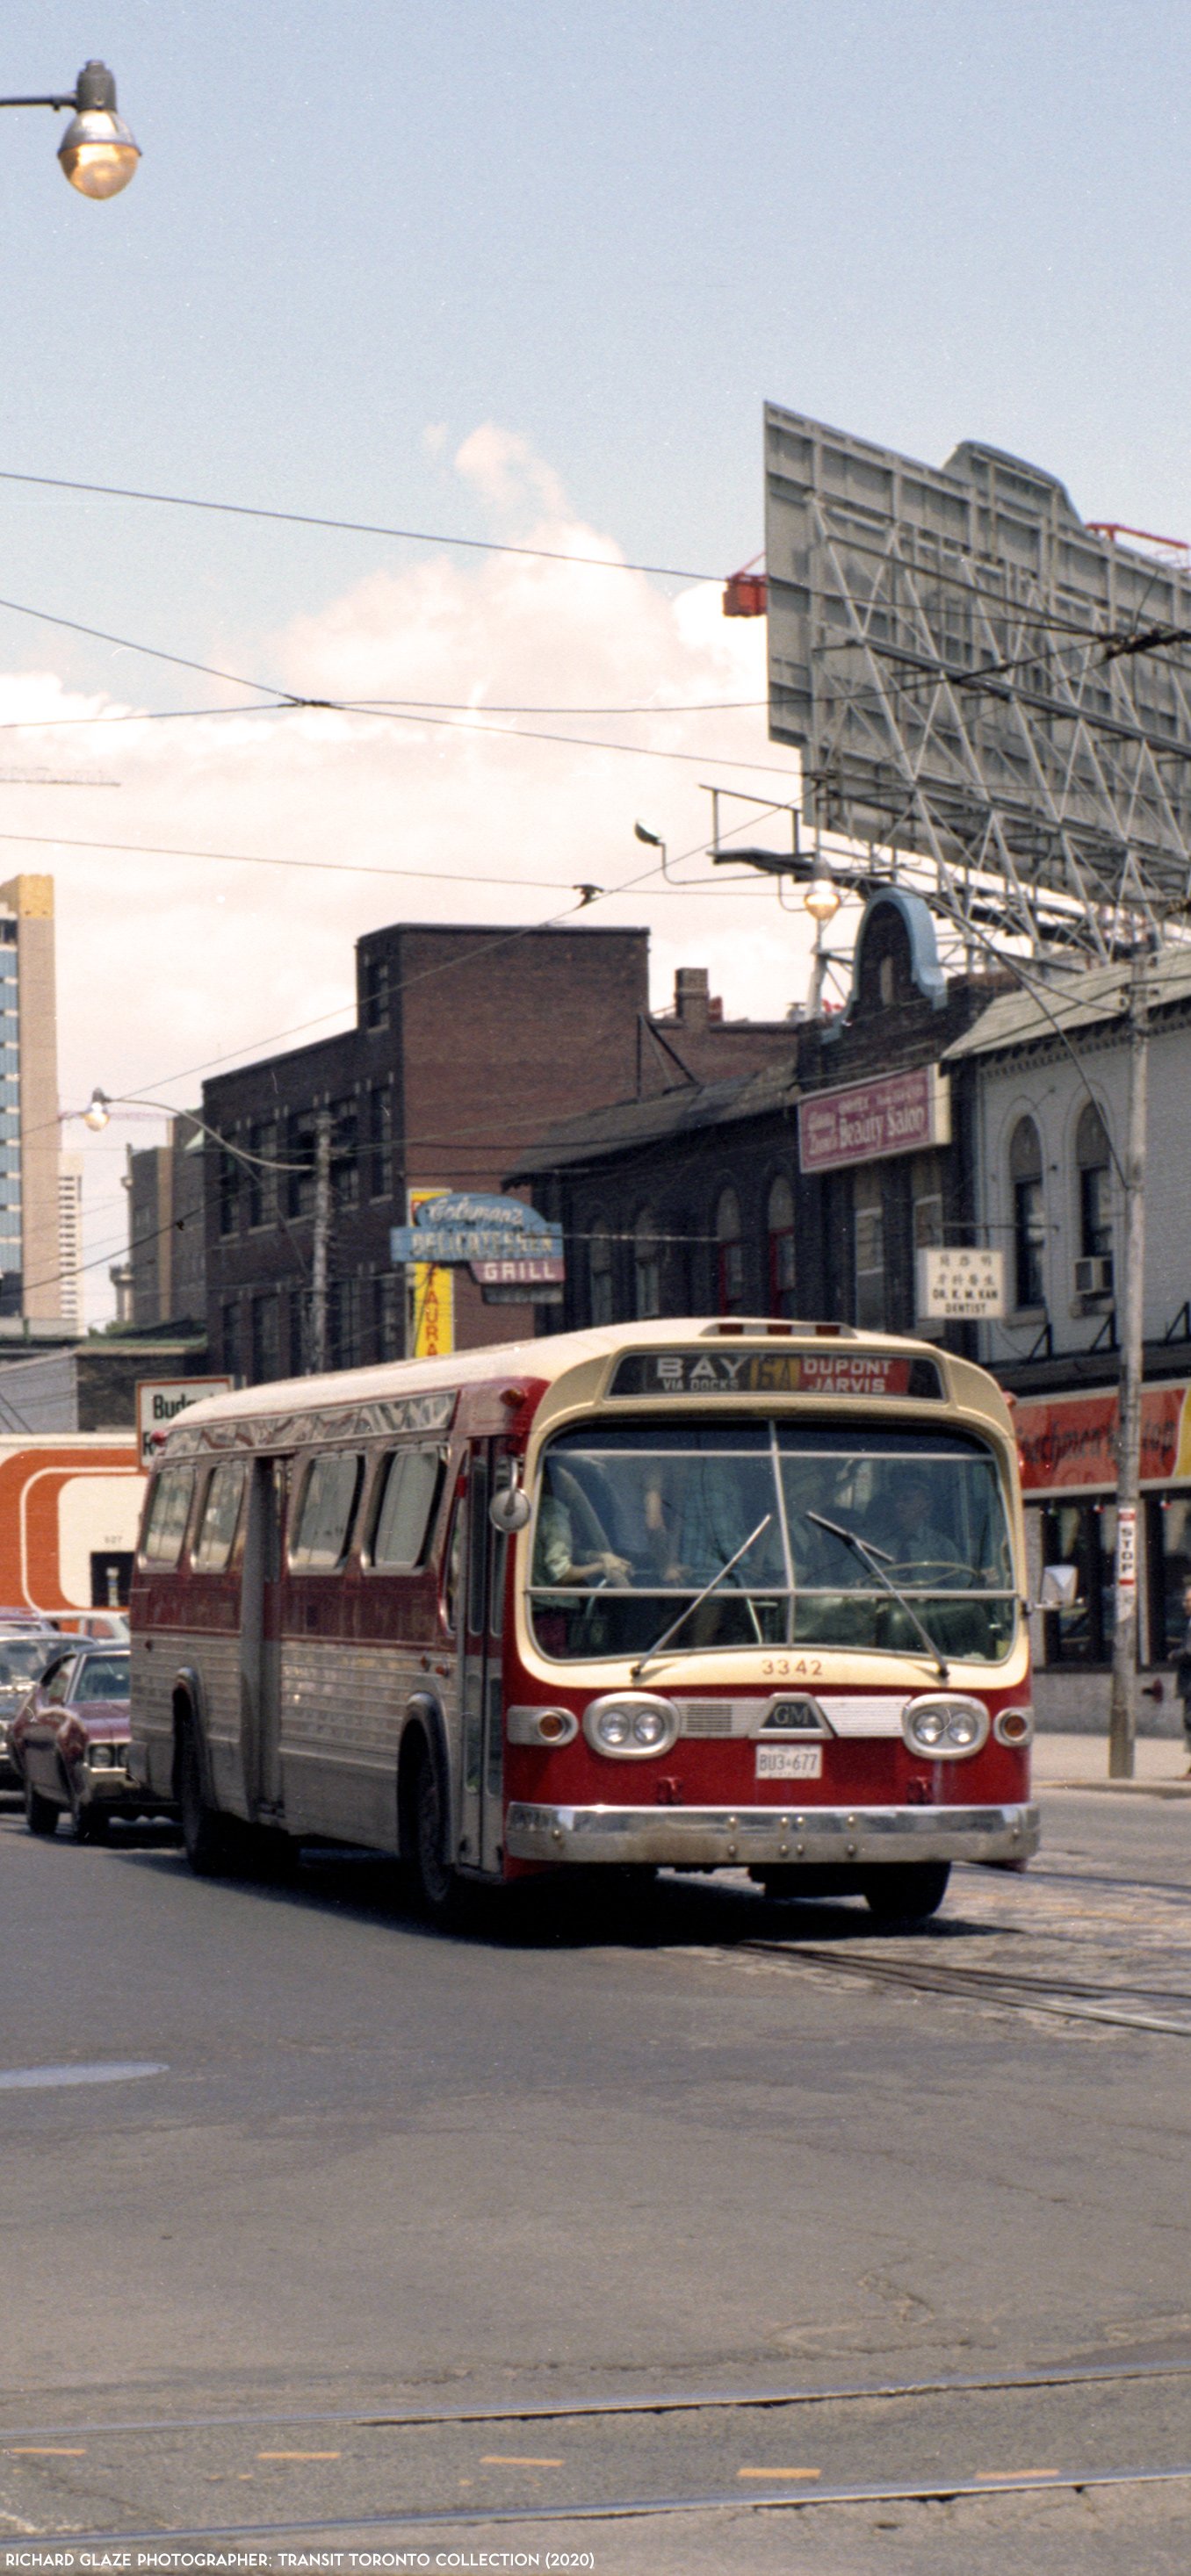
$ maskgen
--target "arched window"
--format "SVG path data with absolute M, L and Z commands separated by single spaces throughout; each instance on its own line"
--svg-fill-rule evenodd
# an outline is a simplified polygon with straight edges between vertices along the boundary
M 1014 1129 L 1010 1144 L 1010 1176 L 1013 1217 L 1014 1300 L 1017 1309 L 1042 1308 L 1045 1304 L 1044 1258 L 1046 1234 L 1044 1209 L 1042 1151 L 1038 1128 L 1031 1117 L 1021 1117 Z
M 1110 1258 L 1113 1246 L 1111 1188 L 1111 1153 L 1107 1131 L 1101 1113 L 1093 1102 L 1088 1102 L 1081 1113 L 1076 1134 L 1076 1162 L 1078 1175 L 1080 1252 L 1084 1257 Z
M 767 1219 L 769 1312 L 776 1317 L 788 1317 L 796 1314 L 796 1297 L 793 1193 L 788 1179 L 781 1175 L 772 1182 L 768 1198 Z
M 613 1321 L 613 1251 L 610 1230 L 605 1220 L 598 1219 L 592 1224 L 588 1248 L 589 1294 L 590 1321 L 594 1324 L 605 1324 Z
M 648 1206 L 639 1213 L 634 1230 L 634 1252 L 635 1314 L 642 1319 L 658 1316 L 660 1312 L 660 1266 L 655 1216 Z
M 720 1193 L 716 1213 L 717 1259 L 717 1311 L 723 1315 L 742 1312 L 744 1301 L 744 1258 L 739 1200 L 734 1189 L 726 1188 Z

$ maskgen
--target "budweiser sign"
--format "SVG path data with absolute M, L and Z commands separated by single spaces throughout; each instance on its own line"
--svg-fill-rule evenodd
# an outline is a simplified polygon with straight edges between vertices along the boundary
M 951 1142 L 949 1082 L 937 1066 L 928 1066 L 835 1091 L 811 1095 L 798 1103 L 800 1167 L 804 1173 L 822 1172 Z

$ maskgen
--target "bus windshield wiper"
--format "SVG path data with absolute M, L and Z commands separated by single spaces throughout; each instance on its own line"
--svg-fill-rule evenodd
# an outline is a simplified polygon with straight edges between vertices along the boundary
M 879 1580 L 894 1600 L 902 1607 L 925 1644 L 943 1682 L 949 1680 L 949 1666 L 911 1602 L 883 1569 L 895 1560 L 886 1551 L 875 1548 L 856 1533 L 811 1509 L 807 1509 L 804 1517 L 828 1532 L 849 1547 Z
M 772 1515 L 768 1512 L 742 1544 L 717 1571 L 694 1599 L 686 1603 L 678 1616 L 631 1667 L 632 1679 L 639 1679 L 648 1664 L 655 1659 L 686 1622 L 748 1552 L 770 1524 Z

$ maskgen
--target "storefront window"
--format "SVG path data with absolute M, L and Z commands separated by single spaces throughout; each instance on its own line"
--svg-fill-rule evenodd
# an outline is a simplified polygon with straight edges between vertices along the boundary
M 739 1201 L 734 1190 L 726 1189 L 721 1192 L 716 1209 L 718 1311 L 728 1316 L 742 1311 L 744 1303 L 744 1262 Z
M 588 1247 L 590 1319 L 593 1325 L 602 1325 L 613 1321 L 613 1249 L 609 1226 L 601 1218 L 592 1224 Z
M 778 1175 L 770 1189 L 767 1209 L 768 1245 L 769 1311 L 773 1316 L 790 1317 L 797 1313 L 793 1193 L 788 1179 Z
M 885 1258 L 882 1172 L 879 1166 L 866 1166 L 855 1173 L 853 1186 L 855 1274 L 855 1322 L 861 1329 L 881 1330 L 885 1323 Z
M 1183 1588 L 1191 1579 L 1191 1494 L 1174 1494 L 1148 1505 L 1147 1526 L 1149 1575 L 1150 1639 L 1148 1661 L 1152 1664 L 1174 1661 L 1181 1649 L 1187 1621 L 1183 1605 Z
M 634 1266 L 635 1310 L 638 1318 L 645 1319 L 657 1316 L 661 1310 L 659 1249 L 652 1210 L 645 1209 L 638 1216 L 634 1232 Z
M 1077 1579 L 1070 1606 L 1047 1611 L 1044 1621 L 1045 1660 L 1048 1666 L 1071 1663 L 1095 1666 L 1110 1662 L 1112 1650 L 1116 1531 L 1115 1504 L 1082 1502 L 1051 1506 L 1044 1514 L 1043 1567 L 1074 1567 Z

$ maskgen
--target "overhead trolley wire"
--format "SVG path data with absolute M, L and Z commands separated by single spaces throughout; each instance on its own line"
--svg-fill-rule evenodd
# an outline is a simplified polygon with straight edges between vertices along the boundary
M 390 540 L 623 572 L 645 574 L 667 579 L 723 583 L 723 573 L 598 556 L 581 556 L 562 550 L 343 519 L 327 515 L 284 510 L 76 480 L 0 469 L 0 481 L 276 523 L 385 538 Z

